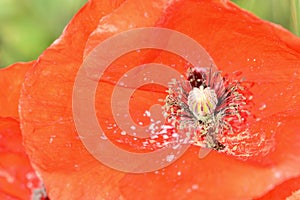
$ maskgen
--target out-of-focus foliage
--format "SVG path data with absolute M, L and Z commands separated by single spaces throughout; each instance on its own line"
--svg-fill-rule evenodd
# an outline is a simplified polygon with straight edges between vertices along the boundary
M 36 59 L 39 54 L 44 50 L 59 36 L 70 19 L 87 0 L 0 0 L 0 67 L 4 67 L 18 61 L 27 61 Z
M 235 3 L 241 7 L 253 13 L 259 17 L 261 18 L 281 25 L 295 34 L 299 36 L 300 36 L 300 0 L 233 0 L 231 1 Z
M 0 0 L 0 67 L 4 67 L 18 61 L 27 61 L 36 59 L 42 52 L 46 48 L 59 36 L 70 19 L 87 0 Z M 254 13 L 258 16 L 264 19 L 280 24 L 291 31 L 300 36 L 300 0 L 232 0 L 240 6 Z

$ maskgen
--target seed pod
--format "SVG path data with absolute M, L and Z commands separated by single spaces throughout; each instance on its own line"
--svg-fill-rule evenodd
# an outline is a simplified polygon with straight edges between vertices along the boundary
M 213 114 L 215 110 L 217 103 L 218 103 L 217 96 L 214 90 L 213 90 L 208 87 L 204 89 L 205 88 L 202 86 L 199 88 L 194 87 L 189 93 L 188 98 L 188 105 L 190 110 L 198 120 L 203 120 L 205 117 Z

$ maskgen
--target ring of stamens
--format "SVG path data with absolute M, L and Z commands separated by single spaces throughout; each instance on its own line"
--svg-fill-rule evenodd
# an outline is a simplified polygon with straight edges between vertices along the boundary
M 230 83 L 220 75 L 220 71 L 213 71 L 212 68 L 189 68 L 187 75 L 187 80 L 174 80 L 169 84 L 168 95 L 165 100 L 164 110 L 166 119 L 180 131 L 185 133 L 189 137 L 190 137 L 194 145 L 219 150 L 223 150 L 226 146 L 218 141 L 219 136 L 228 132 L 232 132 L 236 125 L 232 121 L 241 120 L 249 115 L 249 112 L 243 108 L 246 99 L 243 94 L 244 89 L 238 81 Z

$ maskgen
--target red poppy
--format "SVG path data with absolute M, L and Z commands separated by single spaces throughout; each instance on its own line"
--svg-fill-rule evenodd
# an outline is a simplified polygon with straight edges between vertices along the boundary
M 26 149 L 32 162 L 42 177 L 51 199 L 154 199 L 247 199 L 258 198 L 272 189 L 281 184 L 290 186 L 289 181 L 300 175 L 299 138 L 297 127 L 299 120 L 299 94 L 298 89 L 300 85 L 299 75 L 300 39 L 280 28 L 260 20 L 229 2 L 209 0 L 195 1 L 190 0 L 180 1 L 145 1 L 130 0 L 113 4 L 109 1 L 91 1 L 76 15 L 60 38 L 42 54 L 27 74 L 21 94 L 20 104 L 21 124 Z M 251 113 L 257 118 L 251 122 L 250 131 L 253 134 L 273 136 L 275 141 L 267 152 L 261 153 L 265 146 L 256 147 L 257 154 L 250 154 L 245 162 L 234 157 L 214 151 L 202 160 L 198 158 L 198 147 L 190 147 L 186 153 L 170 166 L 152 173 L 138 174 L 124 173 L 104 166 L 90 155 L 81 142 L 76 131 L 72 115 L 72 92 L 76 74 L 83 60 L 83 54 L 87 54 L 100 42 L 116 33 L 137 27 L 154 26 L 169 28 L 184 33 L 197 41 L 209 52 L 219 69 L 228 75 L 238 70 L 254 85 L 251 89 L 253 96 L 253 106 Z M 112 83 L 120 78 L 124 72 L 139 64 L 152 61 L 175 65 L 181 73 L 185 73 L 185 64 L 176 57 L 164 52 L 142 52 L 137 54 L 131 53 L 115 62 L 104 74 L 107 79 L 99 80 L 103 87 L 97 89 L 96 102 L 97 117 L 101 125 L 105 126 L 105 121 L 112 122 L 111 110 L 107 108 L 114 87 Z M 146 109 L 157 97 L 165 94 L 150 87 L 144 87 L 135 92 L 130 109 L 132 116 L 142 118 L 140 111 Z M 137 144 L 129 137 L 129 142 L 121 146 L 131 149 L 130 144 Z M 106 133 L 110 139 L 116 139 L 111 128 Z M 258 141 L 251 140 L 246 143 L 255 148 Z M 284 198 L 290 194 L 280 192 L 280 198 Z M 129 67 L 124 68 L 124 62 Z M 299 185 L 296 178 L 297 189 Z

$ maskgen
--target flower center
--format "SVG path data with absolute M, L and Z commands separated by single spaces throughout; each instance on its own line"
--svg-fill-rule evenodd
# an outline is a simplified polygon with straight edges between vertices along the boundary
M 265 132 L 263 130 L 257 131 L 251 127 L 257 121 L 255 115 L 251 114 L 253 103 L 253 95 L 250 90 L 254 83 L 244 81 L 240 72 L 235 72 L 231 75 L 221 76 L 220 71 L 215 71 L 211 68 L 189 68 L 187 74 L 186 79 L 173 80 L 169 83 L 168 94 L 165 100 L 164 111 L 166 121 L 173 129 L 176 134 L 185 134 L 192 144 L 198 146 L 219 151 L 235 157 L 242 160 L 246 160 L 258 155 L 264 156 L 274 149 L 274 134 Z
M 248 113 L 243 107 L 246 98 L 243 95 L 243 89 L 238 81 L 231 83 L 227 82 L 225 78 L 221 77 L 219 72 L 213 72 L 211 68 L 189 68 L 187 76 L 187 80 L 174 80 L 169 85 L 168 95 L 165 101 L 165 115 L 167 119 L 176 129 L 190 137 L 193 144 L 199 146 L 210 148 L 217 150 L 223 150 L 226 146 L 219 141 L 219 136 L 235 130 L 240 127 L 242 120 L 247 117 Z

